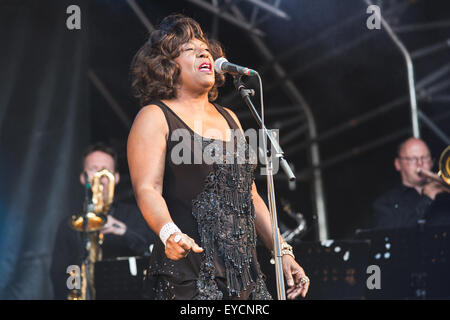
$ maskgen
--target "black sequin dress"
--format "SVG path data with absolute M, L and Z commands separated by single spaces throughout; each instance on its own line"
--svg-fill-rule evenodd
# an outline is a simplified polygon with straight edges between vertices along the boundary
M 251 194 L 255 165 L 251 163 L 249 148 L 236 123 L 227 111 L 220 106 L 215 105 L 216 109 L 226 120 L 233 132 L 239 132 L 229 142 L 201 137 L 190 128 L 166 105 L 159 101 L 152 102 L 161 108 L 165 115 L 169 129 L 166 152 L 163 195 L 174 223 L 185 233 L 195 240 L 205 250 L 198 254 L 192 252 L 185 258 L 175 261 L 168 259 L 165 254 L 163 243 L 158 239 L 155 244 L 146 277 L 146 296 L 151 299 L 200 299 L 204 300 L 221 299 L 253 299 L 257 300 L 270 299 L 256 255 L 255 213 Z

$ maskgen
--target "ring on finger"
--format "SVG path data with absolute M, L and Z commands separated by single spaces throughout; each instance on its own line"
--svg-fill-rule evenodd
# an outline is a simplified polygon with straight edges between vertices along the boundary
M 300 279 L 300 283 L 303 287 L 304 286 L 311 280 L 306 276 L 305 276 Z
M 177 235 L 176 234 L 173 240 L 173 241 L 177 243 L 180 242 L 181 238 L 182 240 L 182 236 L 178 234 Z

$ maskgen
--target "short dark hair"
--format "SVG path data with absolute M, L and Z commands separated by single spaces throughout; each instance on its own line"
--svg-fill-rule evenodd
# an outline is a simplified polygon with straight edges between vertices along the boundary
M 223 49 L 218 41 L 209 39 L 204 34 L 199 24 L 193 19 L 181 14 L 174 14 L 168 16 L 162 20 L 159 29 L 153 31 L 148 40 L 138 51 L 134 57 L 131 66 L 131 85 L 134 96 L 140 100 L 141 106 L 145 106 L 155 99 L 171 99 L 176 97 L 177 93 L 177 86 L 180 80 L 181 68 L 174 60 L 181 54 L 181 46 L 193 39 L 197 39 L 203 42 L 207 45 L 214 60 L 224 55 Z M 225 75 L 215 72 L 215 83 L 208 93 L 208 97 L 210 101 L 216 100 L 218 95 L 218 87 L 222 86 L 225 82 Z
M 87 156 L 94 152 L 99 151 L 105 153 L 109 155 L 113 158 L 114 162 L 114 169 L 117 173 L 118 171 L 118 155 L 115 149 L 112 147 L 103 142 L 98 142 L 91 144 L 87 147 L 85 149 L 82 154 L 82 160 L 81 162 L 82 166 L 82 170 L 84 170 L 85 160 Z

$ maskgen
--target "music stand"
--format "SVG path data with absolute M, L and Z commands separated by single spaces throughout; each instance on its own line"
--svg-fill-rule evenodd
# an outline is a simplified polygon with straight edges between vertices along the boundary
M 142 299 L 142 294 L 144 275 L 144 270 L 146 269 L 148 262 L 148 257 L 120 257 L 118 258 L 105 260 L 96 262 L 95 267 L 95 276 L 96 300 L 137 300 Z
M 407 299 L 446 298 L 450 297 L 450 277 L 448 271 L 450 267 L 450 227 L 434 227 L 419 223 L 416 227 L 392 229 L 362 230 L 357 232 L 357 238 L 362 239 L 369 239 L 371 243 L 371 249 L 369 263 L 377 265 L 381 268 L 381 290 L 368 290 L 367 295 L 368 299 Z
M 342 240 L 331 240 L 323 242 L 315 241 L 299 241 L 292 243 L 296 257 L 308 276 L 311 280 L 311 285 L 306 299 L 319 300 L 335 299 L 333 300 L 351 299 L 355 300 L 364 299 L 365 295 L 366 282 L 367 276 L 366 272 L 369 253 L 369 241 Z M 271 255 L 261 245 L 258 249 L 258 255 L 261 267 L 267 278 L 266 282 L 269 290 L 273 295 L 274 289 L 273 285 L 274 281 L 273 267 L 268 264 Z

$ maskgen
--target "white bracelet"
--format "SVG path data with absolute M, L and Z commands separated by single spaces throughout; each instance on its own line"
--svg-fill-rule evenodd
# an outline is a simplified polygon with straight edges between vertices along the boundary
M 165 224 L 161 229 L 159 233 L 159 236 L 164 245 L 166 245 L 166 242 L 169 237 L 174 233 L 179 232 L 181 233 L 181 230 L 172 222 Z

